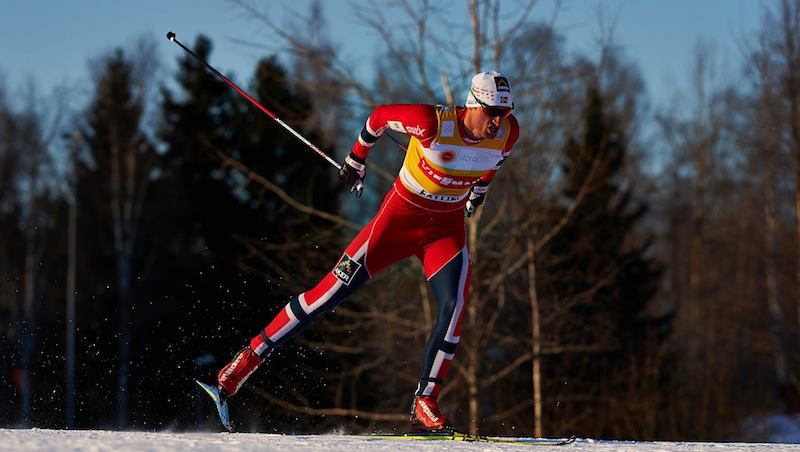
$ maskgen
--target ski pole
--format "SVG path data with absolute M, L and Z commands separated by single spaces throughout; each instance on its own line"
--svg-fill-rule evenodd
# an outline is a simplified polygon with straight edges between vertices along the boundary
M 167 39 L 175 43 L 200 62 L 213 73 L 238 92 L 238 93 L 257 107 L 280 125 L 291 133 L 312 150 L 322 157 L 338 170 L 342 169 L 341 165 L 287 124 L 243 90 L 221 73 L 176 39 L 176 34 L 170 30 L 166 35 Z M 360 180 L 355 187 L 356 190 L 363 187 L 363 183 Z
M 407 148 L 396 138 L 389 133 L 387 131 L 386 135 L 401 149 L 405 152 L 407 152 Z

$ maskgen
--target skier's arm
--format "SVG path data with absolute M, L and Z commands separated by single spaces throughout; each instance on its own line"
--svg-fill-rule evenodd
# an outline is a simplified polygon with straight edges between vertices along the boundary
M 493 168 L 481 177 L 471 189 L 468 200 L 465 206 L 467 217 L 471 216 L 483 202 L 488 191 L 489 185 L 497 172 L 508 157 L 519 136 L 519 126 L 515 117 L 512 114 L 509 118 L 509 137 L 503 149 L 503 159 Z
M 423 144 L 434 138 L 438 126 L 435 107 L 430 105 L 418 104 L 395 104 L 393 105 L 379 105 L 369 116 L 350 153 L 346 158 L 340 172 L 340 177 L 345 184 L 360 197 L 366 170 L 366 158 L 371 148 L 387 127 L 393 130 L 417 137 Z
M 395 104 L 391 105 L 379 105 L 369 116 L 362 130 L 353 146 L 351 154 L 365 161 L 371 148 L 387 128 L 399 132 L 416 137 L 424 143 L 435 136 L 438 126 L 435 107 L 431 105 L 419 104 Z

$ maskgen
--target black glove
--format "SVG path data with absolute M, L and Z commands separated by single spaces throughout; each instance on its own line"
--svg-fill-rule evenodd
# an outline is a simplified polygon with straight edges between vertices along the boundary
M 360 198 L 363 191 L 363 182 L 366 172 L 365 159 L 363 159 L 351 152 L 345 159 L 345 161 L 341 168 L 339 173 L 340 179 L 347 187 L 350 187 L 350 193 L 355 191 L 356 196 Z
M 466 216 L 471 217 L 476 211 L 479 206 L 484 202 L 485 196 L 488 190 L 488 184 L 484 185 L 481 180 L 477 184 L 470 189 L 468 201 L 465 205 Z

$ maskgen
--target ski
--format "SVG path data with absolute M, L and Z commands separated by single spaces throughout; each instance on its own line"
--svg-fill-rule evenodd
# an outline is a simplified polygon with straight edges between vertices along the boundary
M 199 381 L 200 380 L 195 380 L 198 385 L 211 397 L 216 406 L 219 417 L 222 424 L 228 431 L 233 431 L 233 426 L 230 420 L 227 404 L 221 397 L 219 389 L 213 386 L 210 386 Z
M 472 435 L 453 431 L 431 432 L 420 431 L 390 434 L 379 434 L 353 435 L 359 438 L 370 440 L 395 439 L 403 440 L 440 441 L 444 440 L 451 441 L 533 445 L 538 446 L 559 446 L 571 444 L 577 440 L 575 436 L 564 439 L 507 438 Z M 218 388 L 204 383 L 198 380 L 194 381 L 206 392 L 215 404 L 222 425 L 229 431 L 233 432 L 233 426 L 229 416 L 227 403 L 221 396 Z
M 405 440 L 436 441 L 454 441 L 473 442 L 490 443 L 513 444 L 540 446 L 562 446 L 574 443 L 577 440 L 575 436 L 563 439 L 512 438 L 507 438 L 472 435 L 458 432 L 407 432 L 409 433 L 387 434 L 378 434 L 358 435 L 358 437 L 366 439 L 390 439 Z

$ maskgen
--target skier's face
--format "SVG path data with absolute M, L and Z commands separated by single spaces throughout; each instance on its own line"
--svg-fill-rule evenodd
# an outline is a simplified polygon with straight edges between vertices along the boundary
M 502 122 L 511 112 L 511 108 L 495 107 L 486 107 L 469 108 L 467 113 L 472 113 L 466 118 L 465 123 L 475 139 L 488 139 L 495 138 Z
M 497 107 L 482 107 L 481 111 L 486 119 L 487 123 L 485 127 L 485 134 L 484 138 L 495 138 L 499 129 L 502 120 L 511 114 L 511 108 Z

